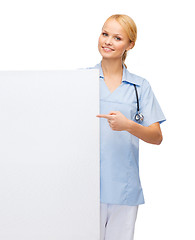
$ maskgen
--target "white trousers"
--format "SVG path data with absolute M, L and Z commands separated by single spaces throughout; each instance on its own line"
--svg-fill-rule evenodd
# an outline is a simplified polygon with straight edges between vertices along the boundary
M 100 240 L 133 240 L 134 236 L 134 230 L 136 218 L 137 216 L 138 206 L 118 205 L 114 205 L 110 204 L 100 203 Z

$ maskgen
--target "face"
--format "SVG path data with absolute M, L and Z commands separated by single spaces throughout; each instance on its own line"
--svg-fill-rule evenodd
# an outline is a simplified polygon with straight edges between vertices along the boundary
M 122 27 L 117 21 L 113 19 L 108 19 L 110 20 L 106 21 L 102 29 L 102 32 L 99 38 L 98 43 L 98 49 L 103 58 L 109 58 L 111 59 L 122 58 L 122 56 L 125 50 L 127 50 L 127 51 L 133 47 L 133 43 L 130 43 L 130 41 L 126 33 Z

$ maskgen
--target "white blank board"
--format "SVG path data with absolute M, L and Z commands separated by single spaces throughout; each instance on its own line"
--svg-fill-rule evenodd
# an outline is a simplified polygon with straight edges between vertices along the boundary
M 0 72 L 0 239 L 7 240 L 99 240 L 99 210 L 100 206 L 99 185 L 99 122 L 96 116 L 99 112 L 99 72 L 95 69 L 81 69 L 72 71 L 20 71 Z

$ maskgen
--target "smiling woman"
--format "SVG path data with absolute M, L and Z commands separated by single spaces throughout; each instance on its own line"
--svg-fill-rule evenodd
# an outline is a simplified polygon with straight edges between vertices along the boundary
M 98 42 L 98 49 L 102 57 L 102 61 L 94 67 L 99 69 L 100 91 L 100 114 L 96 116 L 100 118 L 100 177 L 101 225 L 101 240 L 133 240 L 135 223 L 139 204 L 144 204 L 144 198 L 139 173 L 139 139 L 152 144 L 160 144 L 162 140 L 162 135 L 160 125 L 165 119 L 164 115 L 147 80 L 128 71 L 125 62 L 127 51 L 131 50 L 135 45 L 137 37 L 137 28 L 134 22 L 129 16 L 116 14 L 108 18 L 104 24 Z M 142 121 L 138 121 L 134 116 L 143 115 Z M 143 114 L 139 113 L 140 110 Z
M 137 28 L 134 22 L 130 17 L 125 15 L 125 18 L 121 18 L 120 15 L 113 15 L 107 19 L 104 25 L 103 24 L 102 32 L 99 38 L 98 47 L 100 54 L 106 58 L 118 57 L 122 57 L 123 64 L 125 60 L 127 55 L 127 51 L 133 48 L 135 44 L 135 42 L 137 38 Z M 110 52 L 114 52 L 111 56 L 111 54 L 107 55 L 103 55 L 101 54 L 108 53 L 112 53 Z

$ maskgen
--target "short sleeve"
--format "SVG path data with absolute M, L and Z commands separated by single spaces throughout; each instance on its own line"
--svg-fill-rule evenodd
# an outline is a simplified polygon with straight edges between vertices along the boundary
M 161 108 L 156 98 L 148 81 L 144 79 L 142 87 L 140 102 L 140 113 L 142 113 L 144 115 L 144 119 L 142 123 L 143 126 L 148 126 L 156 122 L 159 122 L 160 124 L 166 120 Z

